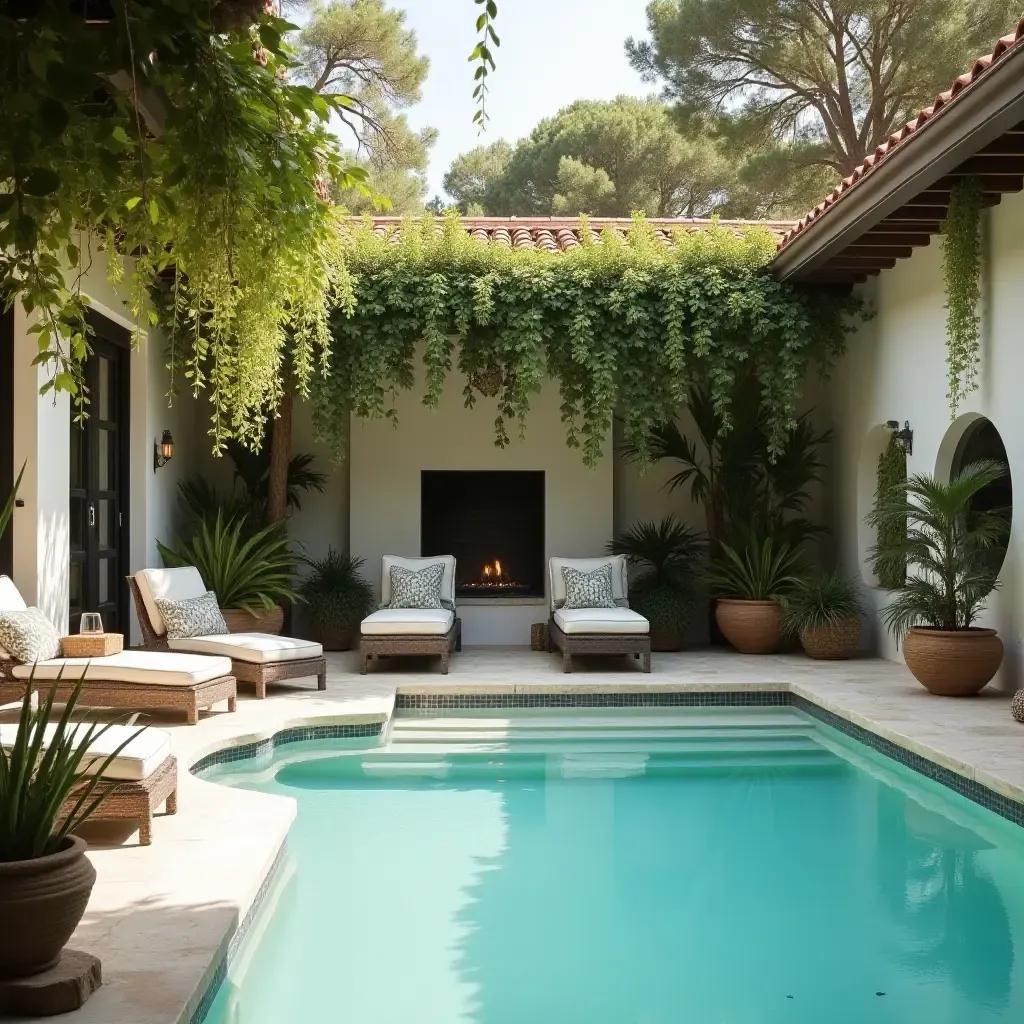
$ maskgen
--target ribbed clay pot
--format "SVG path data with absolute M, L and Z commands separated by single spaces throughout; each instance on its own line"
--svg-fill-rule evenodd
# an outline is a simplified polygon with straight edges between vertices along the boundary
M 906 664 L 916 678 L 933 694 L 945 696 L 969 696 L 977 693 L 994 677 L 1001 664 L 1003 656 L 1003 644 L 993 629 L 973 628 L 965 630 L 947 631 L 923 627 L 912 627 L 904 640 L 903 651 Z
M 718 599 L 715 610 L 716 621 L 724 637 L 738 652 L 746 654 L 769 654 L 776 650 L 781 643 L 783 632 L 781 607 L 774 601 L 731 599 Z
M 861 623 L 858 616 L 837 623 L 799 630 L 799 638 L 805 652 L 811 658 L 817 660 L 846 660 L 858 650 L 861 633 Z
M 230 633 L 253 633 L 280 634 L 283 627 L 284 617 L 284 610 L 280 605 L 270 609 L 259 609 L 253 612 L 243 609 L 220 609 Z
M 77 837 L 67 837 L 58 853 L 30 860 L 0 863 L 0 978 L 26 977 L 46 971 L 58 962 L 62 951 L 84 914 L 96 877 L 96 870 L 85 855 L 86 843 Z

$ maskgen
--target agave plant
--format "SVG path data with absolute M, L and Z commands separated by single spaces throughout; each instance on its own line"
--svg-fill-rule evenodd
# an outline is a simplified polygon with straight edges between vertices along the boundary
M 145 727 L 138 728 L 103 759 L 89 753 L 90 747 L 116 723 L 78 722 L 72 721 L 83 682 L 78 681 L 56 723 L 49 723 L 60 679 L 60 675 L 47 696 L 34 707 L 32 679 L 23 697 L 17 730 L 11 744 L 0 744 L 0 863 L 40 858 L 58 851 L 66 837 L 88 820 L 104 801 L 110 789 L 100 781 L 112 762 Z
M 157 546 L 166 567 L 191 565 L 197 568 L 207 586 L 216 593 L 220 607 L 253 611 L 259 608 L 269 609 L 298 597 L 292 585 L 298 561 L 281 526 L 275 524 L 253 531 L 244 518 L 227 519 L 219 510 L 215 518 L 200 520 L 189 538 L 172 548 L 158 541 Z
M 802 630 L 818 629 L 839 624 L 860 617 L 862 606 L 857 585 L 851 578 L 838 571 L 796 581 L 789 595 L 784 615 L 784 623 L 789 632 L 798 633 Z
M 305 560 L 312 571 L 299 588 L 300 595 L 306 605 L 310 619 L 318 628 L 327 629 L 333 626 L 349 626 L 361 620 L 367 613 L 373 602 L 373 588 L 360 572 L 364 560 L 329 548 L 325 558 Z
M 721 554 L 711 566 L 708 576 L 713 591 L 718 597 L 758 601 L 775 600 L 784 605 L 789 594 L 799 582 L 798 568 L 799 560 L 798 553 L 787 543 L 748 532 L 740 549 L 724 543 L 720 545 Z
M 908 570 L 905 584 L 897 589 L 881 615 L 891 633 L 901 642 L 911 627 L 922 625 L 946 631 L 969 630 L 984 608 L 989 595 L 999 587 L 998 573 L 1010 522 L 1007 508 L 980 509 L 975 500 L 979 493 L 1008 473 L 1005 464 L 985 459 L 967 466 L 947 484 L 928 474 L 915 474 L 903 487 L 893 488 L 865 519 L 882 535 L 892 533 L 886 545 L 876 545 L 870 552 L 874 570 L 881 579 L 904 565 Z M 888 531 L 893 524 L 905 524 L 903 531 Z

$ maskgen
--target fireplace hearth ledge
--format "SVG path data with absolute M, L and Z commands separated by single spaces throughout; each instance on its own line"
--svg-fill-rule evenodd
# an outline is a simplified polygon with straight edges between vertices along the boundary
M 467 597 L 457 596 L 456 601 L 456 607 L 466 606 L 473 607 L 508 606 L 536 606 L 543 607 L 547 605 L 546 597 L 531 596 L 509 597 Z

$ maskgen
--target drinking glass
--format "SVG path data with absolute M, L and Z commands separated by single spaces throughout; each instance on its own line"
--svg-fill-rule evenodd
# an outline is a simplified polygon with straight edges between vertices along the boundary
M 101 614 L 94 612 L 86 612 L 81 615 L 80 630 L 80 634 L 85 635 L 103 634 L 104 630 Z

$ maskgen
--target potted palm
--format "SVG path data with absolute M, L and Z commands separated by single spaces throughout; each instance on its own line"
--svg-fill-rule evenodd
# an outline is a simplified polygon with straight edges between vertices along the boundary
M 849 658 L 858 649 L 861 632 L 861 603 L 856 583 L 849 577 L 837 571 L 798 581 L 789 596 L 783 613 L 784 626 L 788 631 L 797 635 L 806 654 L 815 660 L 840 660 Z
M 325 650 L 347 650 L 352 649 L 360 622 L 370 610 L 373 600 L 373 589 L 360 571 L 364 560 L 329 548 L 327 556 L 320 559 L 306 559 L 312 571 L 299 587 L 299 593 Z
M 292 585 L 298 561 L 292 551 L 283 528 L 278 523 L 254 530 L 244 516 L 226 517 L 219 509 L 216 514 L 198 520 L 191 535 L 172 548 L 158 541 L 157 545 L 165 566 L 196 566 L 207 587 L 216 594 L 230 632 L 281 633 L 284 615 L 282 604 L 297 597 Z
M 975 500 L 981 491 L 1007 474 L 1007 466 L 986 459 L 967 466 L 947 484 L 928 474 L 917 474 L 880 500 L 866 519 L 881 535 L 894 523 L 906 523 L 905 531 L 892 533 L 884 545 L 876 545 L 871 554 L 879 579 L 901 564 L 907 567 L 906 583 L 896 589 L 882 616 L 888 628 L 902 646 L 906 663 L 916 678 L 933 694 L 964 697 L 978 692 L 995 676 L 1003 658 L 1003 646 L 995 630 L 975 626 L 990 594 L 999 587 L 998 573 L 1009 526 L 1008 509 L 985 509 Z
M 56 723 L 49 723 L 59 679 L 48 695 L 34 706 L 32 679 L 25 691 L 16 732 L 11 741 L 0 745 L 0 970 L 0 978 L 18 978 L 40 973 L 54 966 L 85 911 L 97 873 L 85 855 L 86 843 L 72 833 L 93 815 L 109 791 L 101 780 L 111 763 L 142 729 L 133 733 L 103 760 L 88 755 L 89 749 L 112 725 L 72 721 L 82 683 L 77 684 Z
M 703 558 L 706 545 L 701 535 L 669 515 L 659 522 L 640 522 L 615 537 L 608 546 L 609 553 L 624 555 L 637 572 L 630 586 L 630 603 L 632 608 L 647 618 L 650 624 L 651 650 L 656 651 L 673 651 L 682 648 L 684 630 L 692 607 L 694 595 L 693 582 L 697 565 Z
M 715 617 L 723 636 L 738 652 L 746 654 L 767 654 L 777 650 L 783 637 L 783 608 L 788 594 L 799 581 L 796 574 L 798 555 L 790 545 L 749 531 L 739 549 L 722 542 L 719 555 L 708 572 L 712 591 L 716 597 Z

